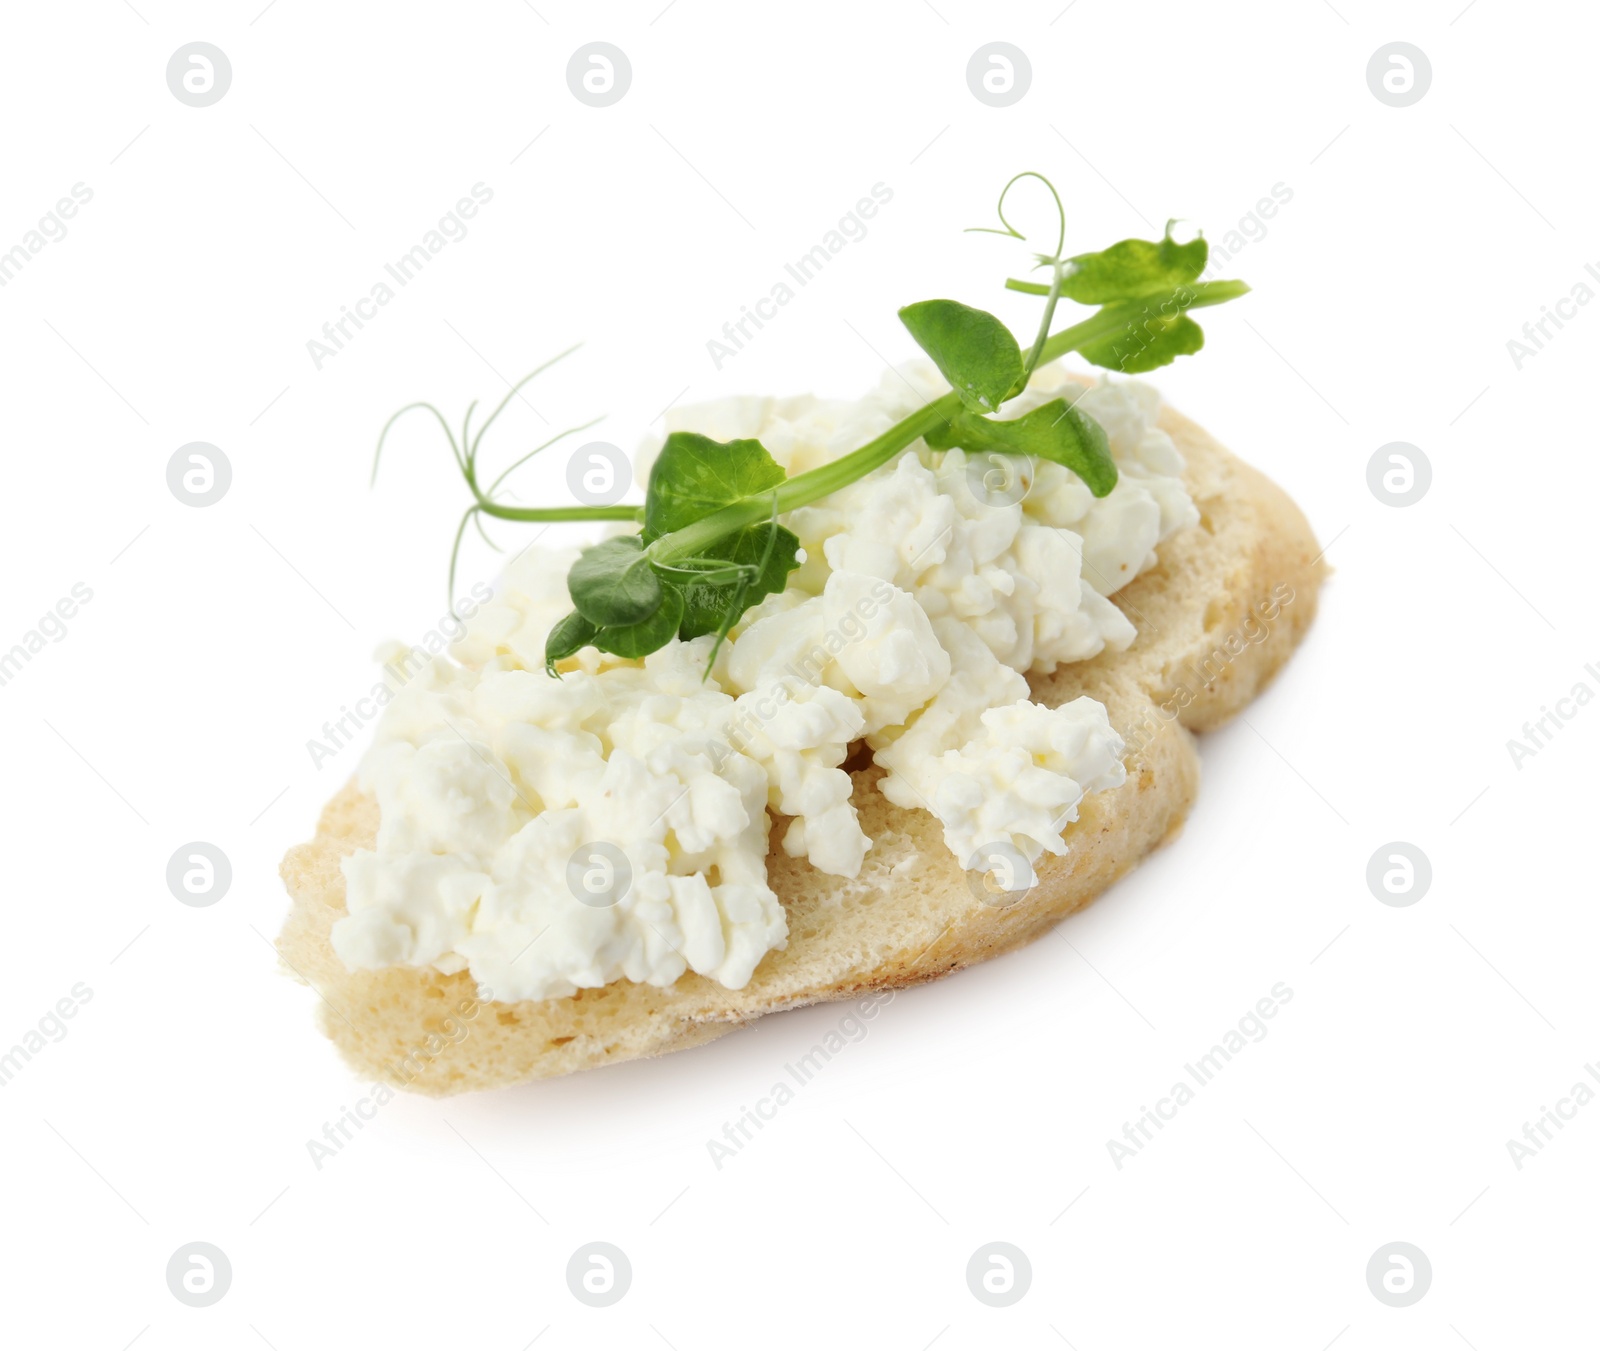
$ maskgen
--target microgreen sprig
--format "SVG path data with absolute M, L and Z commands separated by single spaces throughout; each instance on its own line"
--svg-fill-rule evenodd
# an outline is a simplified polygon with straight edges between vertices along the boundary
M 514 522 L 596 521 L 639 521 L 643 510 L 636 506 L 567 506 L 552 508 L 531 508 L 507 505 L 494 496 L 508 477 L 518 468 L 549 447 L 596 424 L 600 418 L 564 430 L 525 453 L 497 475 L 485 490 L 478 482 L 478 456 L 484 436 L 511 401 L 534 378 L 577 350 L 577 343 L 536 368 L 514 384 L 474 436 L 470 422 L 478 401 L 471 402 L 464 417 L 459 445 L 444 415 L 431 403 L 421 400 L 405 406 L 390 417 L 379 434 L 369 483 L 375 485 L 386 438 L 397 421 L 410 411 L 425 410 L 433 415 L 444 432 L 456 465 L 471 491 L 473 500 L 460 518 L 451 549 L 446 589 L 453 611 L 456 573 L 461 545 L 469 524 L 475 524 L 486 542 L 498 549 L 483 530 L 482 517 L 487 516 Z
M 1036 178 L 1049 192 L 1059 221 L 1054 251 L 1036 255 L 1037 266 L 1051 269 L 1048 283 L 1008 279 L 1007 290 L 1045 297 L 1041 321 L 1027 354 L 998 317 L 950 299 L 925 300 L 900 309 L 900 319 L 952 388 L 866 444 L 831 462 L 790 478 L 757 439 L 720 443 L 695 432 L 672 432 L 652 467 L 643 506 L 512 507 L 495 496 L 510 474 L 549 446 L 594 424 L 567 429 L 525 453 L 482 489 L 477 458 L 485 434 L 524 385 L 575 349 L 563 352 L 516 383 L 474 434 L 469 405 L 458 443 L 445 417 L 429 402 L 412 403 L 392 416 L 380 435 L 373 476 L 389 429 L 410 410 L 425 409 L 440 423 L 472 498 L 457 527 L 450 562 L 450 591 L 467 525 L 489 517 L 515 522 L 612 521 L 637 523 L 638 534 L 616 536 L 584 550 L 566 579 L 574 610 L 549 633 L 545 656 L 549 672 L 588 645 L 625 657 L 642 657 L 673 640 L 716 634 L 712 657 L 735 623 L 764 597 L 782 590 L 799 561 L 799 540 L 778 518 L 831 494 L 885 464 L 920 439 L 935 451 L 958 447 L 972 454 L 1021 456 L 1058 463 L 1078 475 L 1097 498 L 1113 491 L 1118 475 L 1104 431 L 1092 417 L 1057 398 L 1012 421 L 993 416 L 1024 389 L 1037 367 L 1074 351 L 1094 365 L 1127 373 L 1150 371 L 1201 349 L 1204 334 L 1188 312 L 1236 299 L 1250 289 L 1240 281 L 1199 281 L 1208 255 L 1204 238 L 1179 243 L 1170 222 L 1161 241 L 1126 239 L 1100 252 L 1065 257 L 1065 209 L 1052 183 L 1029 170 L 1008 180 L 996 205 L 1001 227 L 974 227 L 974 231 L 1025 239 L 1006 216 L 1006 198 L 1020 181 Z M 1061 299 L 1097 308 L 1090 316 L 1053 334 L 1051 330 Z

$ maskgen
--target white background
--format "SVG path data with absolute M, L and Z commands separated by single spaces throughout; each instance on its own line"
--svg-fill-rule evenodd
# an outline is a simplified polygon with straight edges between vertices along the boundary
M 78 582 L 94 597 L 1 693 L 8 867 L 0 1046 L 19 1040 L 80 981 L 93 998 L 1 1091 L 8 1338 L 59 1347 L 618 1346 L 1023 1346 L 1520 1347 L 1588 1337 L 1600 1105 L 1586 1108 L 1519 1171 L 1506 1146 L 1596 1060 L 1592 705 L 1518 769 L 1506 743 L 1600 661 L 1588 544 L 1597 479 L 1590 405 L 1600 306 L 1588 307 L 1518 371 L 1505 344 L 1600 262 L 1589 138 L 1596 22 L 1581 6 L 1297 0 L 1255 4 L 719 3 L 387 5 L 84 3 L 10 8 L 0 63 L 6 146 L 0 250 L 15 244 L 79 181 L 94 198 L 0 293 L 8 429 L 0 648 L 17 641 Z M 498 453 L 603 412 L 599 434 L 630 449 L 664 406 L 737 392 L 856 394 L 913 351 L 895 308 L 951 294 L 1031 329 L 1036 304 L 1000 290 L 1026 248 L 981 234 L 1000 184 L 1024 167 L 1049 172 L 1067 200 L 1070 249 L 1093 249 L 1182 215 L 1219 241 L 1281 182 L 1293 198 L 1225 268 L 1256 288 L 1244 302 L 1203 314 L 1207 351 L 1154 376 L 1168 396 L 1302 502 L 1336 569 L 1308 644 L 1246 719 L 1204 741 L 1205 787 L 1184 835 L 1085 913 L 1026 951 L 902 997 L 720 1171 L 706 1147 L 845 1011 L 794 1012 L 690 1053 L 467 1100 L 398 1099 L 319 1170 L 306 1142 L 367 1094 L 312 1027 L 314 994 L 282 976 L 268 945 L 287 907 L 275 868 L 353 766 L 356 748 L 316 769 L 305 743 L 371 684 L 374 645 L 436 624 L 461 488 L 427 419 L 403 426 L 375 492 L 365 486 L 377 426 L 413 397 L 460 411 L 579 338 L 588 344 L 506 412 Z M 879 181 L 894 199 L 812 287 L 719 372 L 704 345 Z M 479 181 L 494 199 L 425 272 L 319 371 L 305 346 Z M 1120 1171 L 1106 1146 L 1278 981 L 1294 998 L 1246 1051 Z M 168 857 L 188 840 L 214 841 L 232 860 L 233 888 L 209 910 L 179 906 L 164 883 Z M 633 1287 L 609 1310 L 580 1305 L 565 1284 L 568 1255 L 599 1238 L 629 1254 Z M 569 54 L 599 38 L 629 54 L 633 86 L 613 108 L 587 108 L 566 87 Z M 1012 108 L 987 108 L 966 87 L 967 58 L 992 39 L 1028 52 L 1033 86 Z M 234 1268 L 224 1300 L 192 1310 L 167 1291 L 168 1256 L 194 1239 L 219 1245 Z M 200 439 L 226 451 L 234 484 L 215 507 L 180 505 L 164 478 L 175 448 Z M 968 1257 L 998 1239 L 1029 1254 L 1033 1286 L 1012 1308 L 988 1309 L 966 1287 Z M 1369 857 L 1399 839 L 1432 859 L 1433 888 L 1410 908 L 1380 906 L 1364 881 Z M 195 39 L 229 54 L 233 85 L 211 108 L 183 106 L 164 81 L 168 56 Z M 1434 69 L 1426 97 L 1396 110 L 1368 91 L 1367 59 L 1393 39 L 1420 45 Z M 1417 506 L 1385 507 L 1367 488 L 1368 458 L 1396 439 L 1424 449 L 1434 484 Z M 1395 1240 L 1419 1245 L 1434 1269 L 1426 1297 L 1396 1310 L 1368 1292 L 1367 1259 Z M 526 501 L 565 501 L 560 452 L 521 482 Z M 467 554 L 462 584 L 493 574 L 481 545 Z

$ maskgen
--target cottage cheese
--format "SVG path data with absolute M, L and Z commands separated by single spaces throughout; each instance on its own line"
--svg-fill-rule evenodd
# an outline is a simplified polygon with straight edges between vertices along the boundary
M 747 613 L 702 681 L 712 639 L 672 644 L 638 663 L 585 649 L 554 680 L 542 668 L 545 633 L 571 609 L 564 582 L 574 552 L 526 551 L 446 659 L 438 659 L 388 706 L 359 777 L 382 811 L 376 847 L 345 860 L 349 915 L 334 926 L 333 946 L 349 967 L 407 965 L 470 973 L 500 1000 L 548 998 L 622 979 L 667 986 L 690 970 L 738 989 L 787 934 L 783 910 L 765 877 L 770 811 L 789 818 L 781 847 L 827 873 L 854 878 L 872 844 L 860 828 L 844 760 L 863 739 L 884 772 L 880 790 L 897 805 L 931 811 L 962 864 L 1002 842 L 1029 858 L 1066 851 L 1062 833 L 1085 794 L 1122 782 L 1122 744 L 1101 705 L 1084 697 L 1056 709 L 1031 702 L 1025 675 L 1128 645 L 1135 630 L 1109 597 L 1154 562 L 1158 543 L 1197 520 L 1171 440 L 1154 426 L 1158 395 L 1134 381 L 1085 388 L 1047 369 L 1001 415 L 1015 418 L 1056 396 L 1075 400 L 1105 426 L 1120 471 L 1116 490 L 1099 500 L 1061 466 L 1004 461 L 1012 480 L 994 493 L 960 450 L 936 454 L 919 442 L 893 463 L 785 519 L 806 550 L 788 588 Z M 668 414 L 668 430 L 693 429 L 719 439 L 754 436 L 794 475 L 867 442 L 946 389 L 929 363 L 895 372 L 863 401 L 734 399 Z M 640 454 L 642 480 L 660 442 Z
M 502 1000 L 548 998 L 621 979 L 668 985 L 690 968 L 735 989 L 744 984 L 763 955 L 785 941 L 784 911 L 766 881 L 768 773 L 759 761 L 728 749 L 726 729 L 735 701 L 714 683 L 700 684 L 711 640 L 702 638 L 598 675 L 577 671 L 560 680 L 497 660 L 478 670 L 439 658 L 398 693 L 360 770 L 362 786 L 377 798 L 381 815 L 376 847 L 344 861 L 349 915 L 334 926 L 333 948 L 351 968 L 400 964 L 471 973 Z M 599 842 L 616 853 L 589 851 Z

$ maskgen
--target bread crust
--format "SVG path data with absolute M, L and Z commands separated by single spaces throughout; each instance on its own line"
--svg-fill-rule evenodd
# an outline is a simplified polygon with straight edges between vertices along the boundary
M 1139 629 L 1132 647 L 1030 679 L 1035 699 L 1055 705 L 1085 694 L 1102 701 L 1129 743 L 1125 784 L 1087 797 L 1067 833 L 1068 854 L 1040 859 L 1037 883 L 1022 899 L 1002 908 L 978 900 L 929 814 L 895 807 L 873 789 L 882 772 L 871 766 L 854 773 L 862 828 L 875 842 L 859 879 L 834 879 L 773 847 L 769 855 L 769 882 L 786 906 L 790 933 L 787 949 L 767 954 L 745 988 L 733 992 L 690 972 L 666 989 L 623 981 L 562 999 L 480 1004 L 471 976 L 405 968 L 349 972 L 331 949 L 330 929 L 346 913 L 341 858 L 374 842 L 377 805 L 349 783 L 325 807 L 313 839 L 288 851 L 280 870 L 294 903 L 277 943 L 285 966 L 319 992 L 321 1026 L 357 1074 L 435 1096 L 503 1086 L 699 1045 L 770 1012 L 923 983 L 1024 945 L 1093 899 L 1181 828 L 1199 784 L 1195 734 L 1220 726 L 1249 703 L 1288 659 L 1315 615 L 1325 565 L 1305 517 L 1282 491 L 1187 419 L 1167 408 L 1159 419 L 1182 453 L 1201 524 L 1166 541 L 1157 564 L 1113 597 Z

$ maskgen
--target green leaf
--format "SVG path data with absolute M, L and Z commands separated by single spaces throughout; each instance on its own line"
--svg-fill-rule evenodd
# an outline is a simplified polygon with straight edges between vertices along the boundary
M 655 613 L 661 603 L 662 589 L 660 582 L 642 551 L 642 541 L 638 535 L 614 537 L 584 550 L 569 572 L 568 589 L 578 613 L 592 624 L 602 627 L 640 623 Z
M 641 658 L 663 647 L 677 635 L 683 612 L 683 598 L 675 588 L 668 587 L 664 590 L 659 608 L 642 622 L 623 626 L 608 626 L 601 629 L 592 641 L 599 649 L 627 658 Z
M 902 307 L 898 314 L 918 345 L 930 356 L 967 408 L 979 412 L 993 412 L 1021 383 L 1024 376 L 1023 357 L 1016 339 L 996 316 L 951 300 L 935 299 Z
M 1172 239 L 1170 221 L 1166 235 L 1158 242 L 1135 239 L 1124 240 L 1103 251 L 1075 256 L 1068 260 L 1068 268 L 1061 294 L 1083 304 L 1104 304 L 1167 292 L 1196 280 L 1205 266 L 1209 247 L 1202 237 L 1181 245 Z
M 645 543 L 684 527 L 740 499 L 769 491 L 785 481 L 785 473 L 758 440 L 743 439 L 720 443 L 696 432 L 672 432 L 653 465 L 647 490 L 643 537 Z
M 1169 364 L 1179 356 L 1197 353 L 1205 345 L 1202 328 L 1189 316 L 1181 313 L 1171 316 L 1150 315 L 1128 325 L 1123 334 L 1080 347 L 1080 354 L 1095 365 L 1129 374 L 1150 371 Z
M 555 667 L 557 663 L 574 655 L 584 647 L 592 644 L 599 629 L 575 611 L 567 616 L 552 628 L 547 637 L 545 648 L 545 659 L 546 669 L 549 674 L 556 675 Z
M 705 559 L 740 564 L 744 580 L 732 579 L 713 582 L 692 577 L 669 580 L 669 586 L 681 591 L 685 604 L 679 634 L 684 640 L 721 631 L 762 599 L 785 588 L 788 574 L 798 566 L 799 540 L 790 530 L 780 525 L 764 524 L 750 527 L 724 539 L 706 551 Z M 737 605 L 738 612 L 728 619 L 729 611 Z
M 1096 497 L 1105 497 L 1116 485 L 1118 474 L 1104 429 L 1091 417 L 1058 398 L 1013 421 L 996 421 L 961 412 L 945 427 L 925 435 L 931 448 L 941 450 L 957 446 L 971 454 L 998 453 L 1032 456 L 1059 464 L 1077 474 Z

